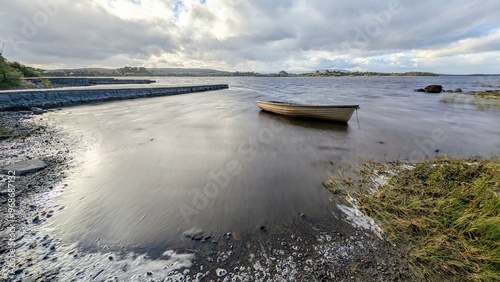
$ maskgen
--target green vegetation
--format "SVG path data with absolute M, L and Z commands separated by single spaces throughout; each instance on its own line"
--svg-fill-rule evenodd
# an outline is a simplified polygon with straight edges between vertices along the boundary
M 38 77 L 40 76 L 40 72 L 34 68 L 26 66 L 18 62 L 11 62 L 10 65 L 13 68 L 19 71 L 23 74 L 24 77 Z
M 31 67 L 26 66 L 18 62 L 8 62 L 0 53 L 0 89 L 6 89 L 23 85 L 23 77 L 39 77 L 39 71 Z
M 40 81 L 40 85 L 41 83 L 42 85 L 47 87 L 51 86 L 51 80 L 50 82 L 49 78 L 45 77 L 41 77 Z
M 500 110 L 500 90 L 490 90 L 486 91 L 480 91 L 472 92 L 465 94 L 445 94 L 441 97 L 440 101 L 444 103 L 452 103 L 467 104 L 471 104 L 475 106 L 479 109 L 493 109 Z
M 358 190 L 350 193 L 356 195 L 360 210 L 379 221 L 389 241 L 406 249 L 412 269 L 420 280 L 435 281 L 443 280 L 448 281 L 500 281 L 500 161 L 479 159 L 452 159 L 443 157 L 433 161 L 420 162 L 411 167 L 399 163 L 379 165 L 367 165 L 356 181 L 331 179 L 324 185 L 338 192 L 356 185 Z M 375 194 L 369 193 L 369 187 L 373 184 L 372 176 L 383 174 L 383 171 L 390 172 L 387 184 L 381 185 Z
M 7 127 L 0 121 L 0 140 L 6 139 L 12 137 L 14 134 L 14 130 Z
M 331 71 L 327 70 L 323 72 L 317 71 L 313 73 L 308 73 L 297 75 L 300 76 L 334 76 L 338 77 L 343 76 L 437 76 L 437 74 L 428 72 L 414 72 L 396 73 L 392 73 L 370 72 L 357 72 L 335 71 Z
M 0 56 L 0 89 L 4 89 L 12 87 L 20 86 L 22 84 L 22 80 L 23 76 L 22 72 L 17 69 L 13 68 L 9 62 L 1 55 Z
M 184 69 L 156 68 L 150 69 L 143 67 L 133 67 L 127 66 L 116 69 L 87 69 L 65 70 L 57 70 L 48 72 L 48 75 L 53 76 L 83 76 L 87 77 L 98 76 L 141 76 L 184 77 L 188 76 L 199 77 L 258 77 L 298 77 L 337 76 L 337 77 L 344 76 L 436 76 L 437 74 L 426 72 L 385 73 L 375 72 L 356 72 L 340 71 L 336 70 L 332 71 L 328 70 L 324 71 L 317 71 L 310 73 L 297 74 L 287 72 L 283 70 L 277 73 L 268 73 L 264 74 L 251 71 L 236 71 L 232 72 L 207 69 Z
M 474 91 L 467 94 L 472 95 L 474 95 L 473 96 L 485 99 L 499 100 L 500 102 L 500 90 L 489 90 L 485 91 Z
M 149 71 L 144 67 L 133 67 L 125 66 L 127 67 L 117 69 L 116 71 L 121 75 L 126 76 L 149 76 L 153 75 L 153 73 Z

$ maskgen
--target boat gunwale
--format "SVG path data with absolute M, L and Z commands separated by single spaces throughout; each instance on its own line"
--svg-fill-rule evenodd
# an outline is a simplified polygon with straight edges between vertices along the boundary
M 361 107 L 358 105 L 324 105 L 306 104 L 302 104 L 286 102 L 272 101 L 266 101 L 258 100 L 257 103 L 261 103 L 271 105 L 283 106 L 296 107 L 301 107 L 322 108 L 353 108 L 358 109 Z

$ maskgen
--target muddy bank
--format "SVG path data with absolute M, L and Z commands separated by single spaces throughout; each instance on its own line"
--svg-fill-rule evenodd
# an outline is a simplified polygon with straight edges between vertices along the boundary
M 68 242 L 58 238 L 50 223 L 66 207 L 53 200 L 62 193 L 71 193 L 66 176 L 68 171 L 78 167 L 78 160 L 72 159 L 78 151 L 85 150 L 91 145 L 79 136 L 70 136 L 47 121 L 43 115 L 34 115 L 29 112 L 5 112 L 0 115 L 7 126 L 15 128 L 17 137 L 1 141 L 2 158 L 0 166 L 12 164 L 20 161 L 38 159 L 46 163 L 47 167 L 39 171 L 12 179 L 2 176 L 2 191 L 9 181 L 14 181 L 16 188 L 14 218 L 2 217 L 0 231 L 2 243 L 0 251 L 0 265 L 5 270 L 0 276 L 2 281 L 67 281 L 71 279 L 78 281 L 232 281 L 341 281 L 407 281 L 412 279 L 408 274 L 404 255 L 369 231 L 354 225 L 347 217 L 333 221 L 334 218 L 318 218 L 304 214 L 298 214 L 295 220 L 275 226 L 256 226 L 251 236 L 228 230 L 223 230 L 217 233 L 207 233 L 202 230 L 187 230 L 183 233 L 185 245 L 175 250 L 163 249 L 153 246 L 107 246 L 97 242 L 91 247 L 82 245 L 78 242 Z M 2 214 L 8 214 L 8 195 L 1 195 Z

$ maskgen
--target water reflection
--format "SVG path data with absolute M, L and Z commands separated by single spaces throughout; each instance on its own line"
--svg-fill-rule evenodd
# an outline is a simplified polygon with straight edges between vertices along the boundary
M 260 111 L 258 116 L 263 118 L 278 121 L 287 124 L 308 128 L 336 131 L 340 132 L 349 130 L 349 125 L 346 123 L 339 123 L 335 122 L 327 121 L 311 118 L 302 118 L 282 116 L 271 113 L 264 111 Z
M 73 181 L 59 200 L 66 207 L 56 219 L 55 227 L 71 241 L 79 241 L 85 244 L 119 244 L 127 246 L 172 246 L 183 241 L 182 232 L 194 228 L 210 233 L 235 231 L 251 234 L 260 225 L 269 226 L 296 219 L 300 213 L 321 216 L 331 216 L 332 208 L 321 182 L 336 165 L 363 161 L 408 158 L 412 151 L 427 147 L 435 129 L 442 129 L 447 139 L 431 147 L 439 146 L 440 152 L 453 155 L 490 154 L 499 151 L 498 114 L 494 112 L 460 111 L 461 125 L 452 127 L 442 114 L 449 105 L 441 105 L 437 97 L 412 92 L 416 85 L 431 83 L 401 79 L 409 90 L 395 89 L 397 82 L 391 78 L 371 83 L 360 84 L 358 80 L 290 80 L 248 78 L 231 80 L 229 90 L 117 102 L 70 108 L 49 115 L 50 119 L 66 127 L 76 135 L 93 138 L 92 150 L 81 153 L 83 164 L 70 175 Z M 255 101 L 281 98 L 290 100 L 330 104 L 361 104 L 358 127 L 354 116 L 349 125 L 284 117 L 261 111 Z M 228 83 L 227 79 L 217 78 L 207 83 Z M 332 93 L 332 89 L 349 89 L 344 93 Z M 314 82 L 315 92 L 306 92 Z M 210 79 L 203 78 L 200 84 Z

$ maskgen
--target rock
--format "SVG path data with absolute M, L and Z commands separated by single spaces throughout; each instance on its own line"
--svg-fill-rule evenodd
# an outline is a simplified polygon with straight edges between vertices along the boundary
M 40 108 L 36 107 L 31 107 L 30 109 L 33 113 L 33 114 L 37 115 L 45 113 L 46 111 Z
M 443 87 L 440 85 L 429 85 L 424 88 L 424 89 L 426 93 L 441 93 L 443 91 Z
M 37 224 L 39 224 L 40 223 L 40 219 L 38 215 L 32 220 L 32 223 Z
M 456 93 L 462 93 L 462 89 L 461 88 L 457 88 L 453 91 Z
M 195 228 L 188 230 L 183 233 L 184 236 L 193 240 L 197 240 L 198 241 L 203 239 L 204 235 L 203 236 L 203 231 L 199 229 L 193 229 Z
M 195 281 L 202 281 L 205 277 L 206 276 L 202 273 L 197 273 L 195 277 Z
M 15 176 L 20 176 L 29 174 L 45 168 L 47 165 L 46 163 L 40 160 L 29 160 L 27 161 L 23 161 L 15 163 L 11 165 L 5 166 L 0 169 L 0 173 L 3 174 L 9 174 L 10 170 L 15 172 Z
M 453 93 L 453 90 L 447 90 L 443 92 L 449 93 Z
M 218 277 L 222 277 L 226 275 L 227 273 L 228 272 L 224 269 L 218 268 L 216 271 L 216 273 Z
M 425 89 L 421 88 L 413 90 L 416 92 L 426 92 Z
M 193 240 L 197 241 L 201 241 L 203 239 L 203 235 L 195 235 L 197 236 L 193 236 L 192 239 Z

